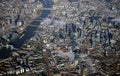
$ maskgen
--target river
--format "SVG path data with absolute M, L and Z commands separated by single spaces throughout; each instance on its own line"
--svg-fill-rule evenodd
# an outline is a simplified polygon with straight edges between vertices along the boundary
M 20 37 L 9 43 L 12 45 L 16 48 L 20 48 L 22 45 L 28 41 L 29 41 L 30 38 L 35 35 L 34 31 L 37 30 L 37 27 L 33 27 L 35 26 L 39 26 L 41 22 L 39 21 L 38 20 L 46 18 L 50 13 L 50 10 L 45 9 L 41 10 L 41 14 L 36 18 L 37 19 L 30 23 L 32 24 L 29 25 L 35 25 L 33 26 L 28 26 L 25 30 Z M 52 8 L 52 5 L 51 0 L 38 0 L 42 3 L 43 7 L 44 8 Z

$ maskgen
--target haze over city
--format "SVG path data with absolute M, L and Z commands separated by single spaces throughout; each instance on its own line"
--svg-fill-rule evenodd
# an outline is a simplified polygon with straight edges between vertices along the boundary
M 120 0 L 0 0 L 0 76 L 120 76 Z

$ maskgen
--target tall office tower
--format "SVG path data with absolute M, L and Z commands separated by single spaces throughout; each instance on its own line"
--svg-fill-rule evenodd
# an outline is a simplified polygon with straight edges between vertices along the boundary
M 69 34 L 69 24 L 66 24 L 65 26 L 66 38 Z
M 81 27 L 79 34 L 80 32 L 80 44 L 82 44 L 83 37 L 82 39 L 83 35 L 83 28 L 82 21 L 81 17 L 82 19 L 82 14 L 79 14 L 78 19 L 79 17 L 79 24 L 80 22 L 79 29 Z
M 72 46 L 72 50 L 75 50 L 75 48 L 77 44 L 75 36 L 73 35 L 72 39 L 71 40 Z
M 59 38 L 64 39 L 65 37 L 63 29 L 60 29 L 59 32 Z
M 78 37 L 81 37 L 81 28 L 79 26 L 77 29 Z
M 97 38 L 99 43 L 100 43 L 100 39 L 101 31 L 101 24 L 99 20 L 97 26 L 98 26 L 97 29 Z
M 100 41 L 103 46 L 104 50 L 107 46 L 107 43 L 106 45 L 107 40 L 107 36 L 105 32 L 105 29 L 102 29 L 102 31 Z
M 72 32 L 76 32 L 76 25 L 72 23 L 70 23 L 71 29 Z
M 90 36 L 90 40 L 91 48 L 94 48 L 96 45 L 95 34 L 96 33 L 92 33 Z
M 50 25 L 49 27 L 50 31 L 48 32 L 53 33 L 55 29 L 55 26 L 54 25 Z
M 110 50 L 111 50 L 111 45 L 110 41 L 111 39 L 109 33 L 110 35 L 108 27 L 106 30 L 105 28 L 106 38 L 107 38 L 106 41 L 107 49 Z
M 109 34 L 110 33 L 108 27 L 106 30 L 107 39 L 108 45 L 110 43 L 110 39 Z

